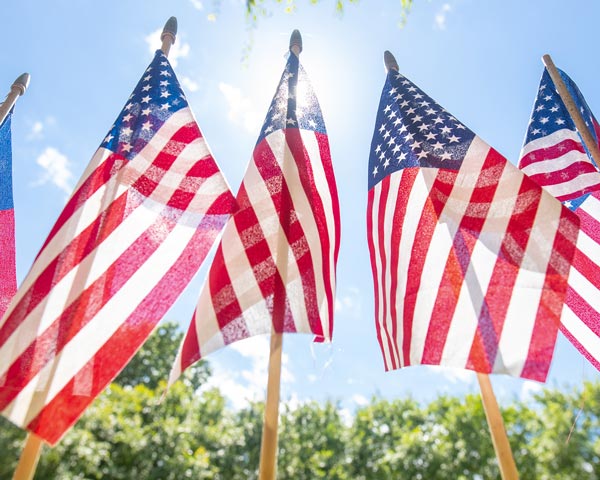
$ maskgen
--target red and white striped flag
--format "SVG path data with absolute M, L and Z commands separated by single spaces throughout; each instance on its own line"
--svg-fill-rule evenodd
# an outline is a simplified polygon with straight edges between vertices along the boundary
M 335 283 L 335 271 L 339 247 L 340 231 L 339 206 L 327 135 L 318 103 L 306 74 L 295 54 L 291 53 L 237 196 L 238 209 L 228 221 L 199 299 L 197 308 L 171 373 L 170 383 L 174 382 L 185 368 L 207 354 L 228 344 L 254 335 L 286 332 L 313 333 L 320 339 L 329 340 L 332 336 Z
M 535 181 L 576 213 L 581 219 L 581 229 L 577 242 L 577 248 L 569 276 L 566 303 L 561 316 L 561 330 L 572 343 L 596 368 L 600 370 L 600 175 L 598 167 L 588 154 L 575 125 L 557 91 L 548 71 L 544 69 L 518 166 Z M 558 71 L 597 144 L 600 137 L 600 126 L 574 82 L 563 71 Z
M 541 381 L 545 380 L 553 353 L 561 310 L 566 292 L 568 271 L 575 247 L 579 223 L 576 216 L 543 190 L 407 79 L 395 71 L 390 71 L 383 89 L 369 162 L 368 237 L 375 288 L 376 325 L 386 370 L 419 364 L 441 365 L 469 369 L 484 373 L 503 373 Z
M 113 126 L 92 159 L 48 237 L 0 324 L 0 411 L 11 421 L 33 432 L 51 444 L 55 444 L 93 400 L 127 363 L 195 274 L 233 208 L 234 198 L 209 151 L 167 58 L 160 50 L 155 57 Z

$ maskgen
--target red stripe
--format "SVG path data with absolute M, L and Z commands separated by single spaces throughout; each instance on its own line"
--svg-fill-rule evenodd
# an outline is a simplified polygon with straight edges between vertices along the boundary
M 387 176 L 381 183 L 381 190 L 378 215 L 378 243 L 377 247 L 379 256 L 381 260 L 381 269 L 379 273 L 380 277 L 382 294 L 382 303 L 380 307 L 379 328 L 383 330 L 390 354 L 391 365 L 386 364 L 386 370 L 399 368 L 398 358 L 395 355 L 394 345 L 394 340 L 388 327 L 388 300 L 386 296 L 389 292 L 387 284 L 387 271 L 389 267 L 387 259 L 386 236 L 386 224 L 385 219 L 390 200 L 390 176 Z M 392 195 L 392 199 L 396 196 Z
M 407 361 L 405 357 L 403 363 L 400 359 L 399 345 L 398 338 L 398 323 L 397 302 L 399 257 L 406 252 L 400 252 L 400 245 L 403 233 L 403 224 L 408 212 L 407 211 L 410 194 L 416 177 L 416 169 L 407 170 L 405 169 L 402 174 L 396 196 L 394 213 L 391 228 L 391 234 L 390 271 L 391 275 L 390 296 L 391 303 L 390 308 L 390 314 L 392 321 L 392 333 L 394 353 L 400 364 L 406 364 Z
M 200 359 L 202 355 L 195 326 L 199 324 L 198 311 L 195 311 L 182 344 L 179 369 L 182 372 L 188 367 Z
M 521 266 L 533 224 L 538 210 L 542 190 L 532 182 L 524 180 L 523 176 L 510 219 L 507 225 L 485 296 L 484 303 L 480 312 L 478 320 L 479 324 L 472 343 L 466 367 L 473 370 L 484 373 L 491 373 L 496 359 L 499 341 L 517 277 Z M 491 154 L 500 155 L 491 150 Z
M 381 329 L 379 326 L 380 319 L 379 286 L 379 273 L 377 270 L 377 265 L 373 232 L 375 231 L 373 225 L 373 217 L 375 214 L 374 207 L 381 204 L 380 197 L 375 198 L 375 187 L 368 191 L 367 218 L 367 236 L 371 265 L 374 289 L 374 304 L 376 324 L 376 331 L 377 339 L 379 343 L 381 351 L 384 352 L 381 333 Z M 385 355 L 384 360 L 386 370 L 390 369 L 385 360 Z M 383 182 L 388 181 L 387 177 L 382 180 Z
M 461 223 L 465 217 L 452 219 L 458 223 L 458 227 L 453 244 L 448 256 L 435 301 L 424 344 L 423 353 L 421 363 L 426 364 L 439 364 L 450 325 L 464 280 L 464 273 L 461 261 L 469 257 L 474 241 L 467 238 L 470 232 L 461 232 Z M 429 195 L 435 212 L 435 217 L 438 222 L 447 200 L 451 195 L 453 186 L 456 182 L 457 172 L 439 169 L 436 178 Z M 477 182 L 481 182 L 481 177 L 478 177 Z
M 219 245 L 210 269 L 208 284 L 210 290 L 212 303 L 219 327 L 222 333 L 225 345 L 249 336 L 249 332 L 242 316 L 242 310 L 232 285 L 223 252 L 222 245 Z M 184 365 L 185 369 L 194 362 L 185 360 Z M 203 314 L 201 312 L 196 311 L 196 316 Z M 239 193 L 242 194 L 243 185 Z M 238 214 L 243 214 L 243 212 L 238 212 Z M 200 350 L 197 355 L 201 355 Z M 193 329 L 190 325 L 190 331 Z
M 116 154 L 111 153 L 86 179 L 78 189 L 73 194 L 66 204 L 54 225 L 40 251 L 38 257 L 55 235 L 73 215 L 76 211 L 80 209 L 85 203 L 99 188 L 103 186 L 127 163 L 126 159 Z
M 312 332 L 319 337 L 324 335 L 323 322 L 327 322 L 331 328 L 333 324 L 334 295 L 331 282 L 330 260 L 329 258 L 331 249 L 327 216 L 321 195 L 317 188 L 311 163 L 311 159 L 304 145 L 300 130 L 296 129 L 288 129 L 284 131 L 287 143 L 294 158 L 303 191 L 311 210 L 312 215 L 315 222 L 319 238 L 320 248 L 313 245 L 301 259 L 295 254 L 302 280 L 306 300 L 306 293 L 309 292 L 313 297 L 310 302 L 311 308 L 307 305 L 308 321 Z M 316 282 L 316 276 L 321 274 L 328 304 L 328 317 L 321 319 Z M 321 258 L 321 272 L 315 272 L 312 261 L 313 256 Z M 304 232 L 300 230 L 304 242 L 308 248 Z M 301 223 L 297 222 L 298 228 L 301 228 Z M 334 333 L 329 329 L 330 334 Z
M 206 221 L 194 234 L 176 261 L 166 274 L 90 361 L 79 372 L 91 371 L 92 381 L 90 396 L 81 396 L 75 389 L 75 379 L 71 380 L 56 397 L 52 399 L 27 428 L 51 444 L 57 443 L 69 427 L 74 424 L 94 398 L 105 388 L 127 363 L 143 343 L 158 322 L 172 305 L 198 269 L 206 256 L 220 228 L 211 221 Z
M 307 318 L 315 334 L 319 335 L 323 334 L 316 294 L 315 274 L 312 268 L 312 258 L 310 249 L 306 248 L 296 249 L 296 242 L 306 242 L 305 235 L 294 208 L 293 201 L 287 183 L 287 179 L 284 173 L 286 168 L 283 164 L 283 171 L 267 142 L 263 141 L 255 147 L 254 162 L 269 192 L 276 211 L 283 234 L 294 255 L 302 280 Z M 278 246 L 278 250 L 274 253 L 275 259 L 268 260 L 269 264 L 274 260 L 285 268 L 283 272 L 284 279 L 277 270 L 276 263 L 272 263 L 273 274 L 269 293 L 273 296 L 272 312 L 274 329 L 278 333 L 296 331 L 292 311 L 290 310 L 286 287 L 287 279 L 288 251 L 281 251 Z M 257 264 L 251 260 L 252 266 Z
M 123 288 L 131 277 L 151 256 L 177 225 L 177 219 L 171 220 L 165 217 L 160 217 L 123 252 L 100 277 L 78 295 L 48 327 L 45 331 L 39 334 L 21 355 L 14 360 L 7 372 L 7 379 L 4 386 L 0 388 L 0 410 L 4 408 L 29 382 L 49 362 L 74 338 L 77 333 L 93 319 L 113 296 Z M 88 273 L 78 271 L 75 286 L 84 284 Z
M 419 238 L 415 238 L 410 256 L 406 279 L 406 290 L 403 309 L 403 356 L 406 367 L 412 363 L 410 358 L 415 309 L 420 287 L 425 261 L 441 210 L 439 201 L 434 201 L 435 195 L 429 193 L 423 207 L 415 234 Z M 444 185 L 436 179 L 430 192 L 443 190 Z M 415 168 L 406 170 L 403 176 L 410 172 L 416 177 L 420 171 Z
M 530 152 L 520 159 L 519 164 L 519 169 L 524 169 L 528 166 L 544 160 L 550 160 L 562 157 L 571 151 L 577 151 L 585 155 L 586 153 L 581 143 L 581 142 L 570 139 L 565 139 L 555 144 L 546 146 Z
M 4 344 L 29 314 L 41 303 L 47 301 L 47 297 L 55 285 L 59 282 L 74 268 L 81 262 L 101 243 L 106 239 L 137 206 L 133 204 L 133 199 L 128 200 L 128 194 L 124 193 L 110 204 L 108 208 L 101 212 L 98 218 L 69 243 L 61 253 L 50 262 L 47 266 L 38 276 L 11 311 L 0 329 L 0 345 Z
M 600 336 L 600 315 L 578 292 L 569 286 L 565 302 L 573 312 L 596 336 Z
M 565 336 L 577 349 L 596 369 L 600 370 L 600 361 L 596 358 L 580 343 L 578 338 L 576 337 L 561 323 L 560 325 L 560 329 Z
M 541 186 L 549 186 L 565 184 L 581 176 L 589 173 L 596 174 L 598 173 L 595 167 L 588 161 L 578 161 L 560 170 L 535 174 L 529 176 L 535 183 Z M 583 192 L 591 189 L 595 186 L 600 185 L 600 180 L 596 183 L 591 185 L 586 182 L 583 187 L 563 195 L 555 197 L 562 201 L 577 198 L 582 195 Z M 574 186 L 579 184 L 575 181 Z
M 0 210 L 0 265 L 2 266 L 0 270 L 0 318 L 3 316 L 16 290 L 15 240 L 15 221 L 13 208 L 5 210 Z
M 327 135 L 315 132 L 315 134 L 318 144 L 325 177 L 327 181 L 329 194 L 331 201 L 331 212 L 323 213 L 327 217 L 333 222 L 334 229 L 333 248 L 333 268 L 336 268 L 339 253 L 341 237 L 341 219 L 337 185 L 331 160 L 330 149 Z M 333 333 L 333 322 L 335 298 L 335 292 L 331 291 L 331 285 L 329 281 L 325 281 L 326 285 L 330 311 L 329 316 L 330 322 L 329 329 L 331 337 Z M 324 273 L 325 279 L 329 279 L 331 274 L 329 269 L 330 263 L 326 262 L 327 269 Z M 330 251 L 331 247 L 330 245 L 326 251 Z M 333 273 L 335 277 L 335 270 Z
M 489 323 L 486 302 L 481 286 L 476 282 L 465 282 L 465 276 L 471 262 L 471 256 L 485 223 L 491 204 L 494 199 L 506 160 L 491 149 L 489 149 L 478 176 L 466 209 L 461 219 L 455 218 L 459 225 L 453 241 L 453 246 L 448 257 L 445 270 L 442 276 L 440 287 L 434 306 L 427 334 L 423 356 L 423 363 L 432 364 L 440 364 L 450 327 L 462 288 L 468 289 L 469 296 L 473 299 L 483 298 L 482 310 L 485 314 L 480 315 L 478 330 L 488 331 Z M 457 177 L 452 174 L 447 177 L 454 183 Z M 452 214 L 446 209 L 444 214 Z
M 550 260 L 546 273 L 545 281 L 535 322 L 529 352 L 521 376 L 527 378 L 539 381 L 545 381 L 551 362 L 560 321 L 560 317 L 567 291 L 567 279 L 571 262 L 574 255 L 578 229 L 578 223 L 576 215 L 567 209 L 562 208 L 558 231 L 555 237 Z

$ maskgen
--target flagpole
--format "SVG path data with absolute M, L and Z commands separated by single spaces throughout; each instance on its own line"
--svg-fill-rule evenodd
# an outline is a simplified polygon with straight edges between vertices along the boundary
M 166 22 L 160 37 L 162 42 L 161 49 L 166 56 L 168 56 L 170 51 L 171 46 L 175 43 L 177 32 L 178 25 L 176 17 L 172 16 Z
M 560 74 L 549 54 L 545 54 L 542 58 L 544 64 L 551 78 L 557 89 L 558 93 L 582 138 L 583 142 L 596 165 L 600 165 L 600 150 L 592 134 L 591 133 L 573 99 L 564 83 Z
M 483 405 L 499 465 L 501 474 L 503 480 L 518 480 L 518 474 L 500 411 L 488 375 L 477 373 Z M 384 63 L 387 71 L 393 70 L 398 72 L 399 68 L 396 59 L 390 51 L 384 51 Z
M 42 448 L 43 443 L 42 439 L 33 433 L 28 433 L 25 444 L 20 457 L 19 462 L 13 476 L 13 480 L 29 480 L 33 479 Z
M 278 424 L 280 393 L 281 366 L 283 334 L 275 332 L 273 327 L 271 333 L 267 389 L 261 447 L 259 470 L 259 480 L 272 480 L 276 479 L 277 465 Z M 299 30 L 294 30 L 291 36 L 289 49 L 291 53 L 298 57 L 302 49 L 302 40 Z M 283 251 L 285 247 L 280 243 L 282 248 L 278 248 L 278 262 L 281 257 L 287 263 L 287 255 Z
M 508 439 L 499 407 L 488 375 L 487 374 L 477 373 L 478 382 L 480 387 L 483 406 L 490 431 L 493 445 L 499 465 L 501 476 L 503 480 L 518 480 L 519 476 Z
M 29 480 L 33 479 L 44 441 L 34 433 L 29 433 L 20 457 L 19 462 L 13 476 L 13 480 Z M 0 125 L 16 101 L 16 98 L 24 93 L 29 83 L 29 74 L 23 74 L 13 84 L 5 102 L 0 105 Z M 176 17 L 170 17 L 165 24 L 161 36 L 162 45 L 161 49 L 167 57 L 171 47 L 175 42 L 177 31 L 177 21 Z
M 22 73 L 13 83 L 9 92 L 4 101 L 0 105 L 0 125 L 2 124 L 10 111 L 15 104 L 19 96 L 23 95 L 27 89 L 29 84 L 30 79 L 30 75 L 27 73 Z

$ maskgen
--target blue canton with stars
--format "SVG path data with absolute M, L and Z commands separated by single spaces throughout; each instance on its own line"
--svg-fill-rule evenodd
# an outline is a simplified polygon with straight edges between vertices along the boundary
M 121 155 L 129 161 L 133 158 L 144 148 L 154 135 L 173 113 L 188 106 L 187 101 L 173 70 L 167 58 L 161 50 L 157 50 L 154 58 L 129 98 L 127 103 L 100 146 Z
M 389 71 L 382 93 L 371 148 L 369 162 L 369 190 L 393 172 L 410 167 L 426 167 L 458 170 L 475 135 L 468 129 L 404 76 L 394 71 Z
M 541 80 L 540 85 L 533 109 L 525 140 L 525 144 L 537 139 L 550 135 L 562 129 L 577 131 L 574 123 L 556 89 L 548 71 L 544 69 Z M 572 98 L 591 134 L 597 142 L 594 126 L 594 116 L 577 86 L 566 73 L 557 69 Z M 576 210 L 585 200 L 590 195 L 587 193 L 578 198 L 565 201 L 564 205 L 572 210 Z M 588 156 L 591 162 L 598 168 L 589 152 Z
M 295 54 L 290 52 L 286 66 L 262 127 L 257 143 L 258 144 L 270 133 L 288 128 L 297 128 L 327 134 L 320 107 L 307 75 Z

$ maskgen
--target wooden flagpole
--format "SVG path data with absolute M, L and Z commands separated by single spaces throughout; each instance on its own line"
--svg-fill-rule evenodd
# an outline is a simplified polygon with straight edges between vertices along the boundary
M 283 334 L 277 333 L 272 329 L 271 335 L 268 374 L 267 392 L 266 396 L 259 469 L 259 480 L 272 480 L 276 479 L 277 465 L 278 423 L 280 392 L 281 364 L 283 338 Z M 291 54 L 298 56 L 302 50 L 302 40 L 299 30 L 294 30 L 291 36 L 289 47 Z M 278 247 L 278 254 L 287 261 L 287 254 L 279 251 Z
M 487 374 L 477 373 L 478 380 L 481 392 L 481 396 L 483 405 L 491 435 L 492 441 L 499 465 L 501 476 L 503 480 L 518 480 L 519 476 L 508 439 L 499 407 L 488 375 Z
M 2 124 L 5 119 L 12 108 L 16 102 L 19 96 L 23 95 L 27 89 L 29 84 L 30 76 L 28 73 L 22 73 L 14 82 L 11 87 L 10 91 L 6 97 L 3 103 L 0 104 L 0 124 Z
M 479 382 L 484 409 L 490 430 L 494 447 L 500 468 L 501 475 L 503 480 L 516 480 L 519 478 L 518 474 L 500 411 L 488 375 L 477 373 L 477 377 Z M 384 51 L 384 62 L 388 72 L 391 70 L 400 71 L 395 57 L 388 51 Z
M 33 479 L 43 444 L 43 440 L 33 433 L 29 433 L 20 457 L 19 462 L 13 476 L 13 480 L 29 480 Z M 11 88 L 11 92 L 4 103 L 0 105 L 0 123 L 2 122 L 14 104 L 17 97 L 25 92 L 29 82 L 29 74 L 22 74 L 15 82 Z M 174 17 L 170 17 L 164 27 L 161 36 L 162 45 L 161 49 L 167 57 L 171 47 L 174 44 L 177 32 L 177 19 Z
M 562 79 L 549 54 L 545 54 L 542 58 L 544 64 L 552 80 L 556 87 L 558 93 L 582 138 L 583 142 L 591 155 L 596 165 L 600 165 L 600 150 L 589 129 L 582 117 L 580 112 Z

